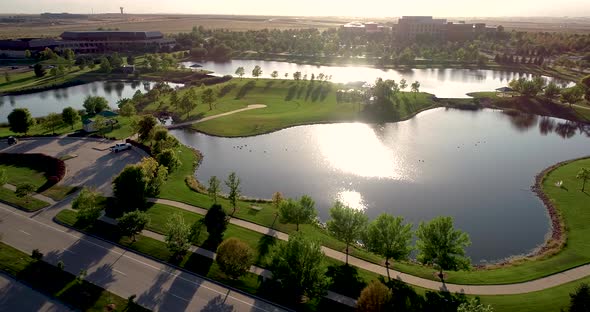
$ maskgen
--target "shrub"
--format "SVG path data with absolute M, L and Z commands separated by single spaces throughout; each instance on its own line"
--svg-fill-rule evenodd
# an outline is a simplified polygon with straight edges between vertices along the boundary
M 224 241 L 218 246 L 216 260 L 221 270 L 231 278 L 236 279 L 248 272 L 253 260 L 253 253 L 251 248 L 244 242 L 236 238 L 230 238 Z

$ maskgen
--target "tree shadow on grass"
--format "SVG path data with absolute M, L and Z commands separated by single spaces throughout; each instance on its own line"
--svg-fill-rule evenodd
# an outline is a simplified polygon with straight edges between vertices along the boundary
M 258 254 L 257 261 L 255 262 L 259 263 L 269 254 L 272 249 L 273 246 L 277 244 L 277 239 L 271 236 L 265 235 L 263 236 L 262 236 L 258 242 Z
M 236 99 L 240 99 L 246 96 L 248 92 L 250 92 L 256 86 L 256 82 L 254 81 L 249 81 L 241 87 L 239 91 L 237 92 L 235 100 Z
M 185 269 L 203 276 L 208 276 L 210 269 L 213 264 L 214 260 L 210 258 L 194 253 L 192 253 L 184 263 L 184 267 Z
M 357 298 L 362 290 L 366 285 L 364 281 L 358 274 L 357 268 L 346 264 L 342 265 L 333 265 L 328 267 L 326 275 L 332 278 L 332 284 L 330 288 L 334 292 L 353 298 Z

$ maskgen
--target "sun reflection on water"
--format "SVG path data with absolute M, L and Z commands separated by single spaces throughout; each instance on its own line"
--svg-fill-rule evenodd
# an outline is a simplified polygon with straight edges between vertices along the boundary
M 355 123 L 343 124 L 338 127 L 325 127 L 319 128 L 317 132 L 317 145 L 325 162 L 333 169 L 363 177 L 379 178 L 401 180 L 410 180 L 409 169 L 405 165 L 405 161 L 390 148 L 381 142 L 371 127 L 367 124 Z
M 362 197 L 362 194 L 356 191 L 350 190 L 343 190 L 337 193 L 336 199 L 347 206 L 358 210 L 363 210 L 367 209 L 367 207 Z

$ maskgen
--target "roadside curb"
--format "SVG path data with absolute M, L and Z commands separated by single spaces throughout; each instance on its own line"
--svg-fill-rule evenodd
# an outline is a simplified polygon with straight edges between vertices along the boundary
M 251 294 L 228 285 L 223 284 L 214 280 L 191 271 L 185 269 L 173 264 L 171 264 L 147 254 L 141 253 L 135 250 L 133 250 L 127 247 L 86 232 L 77 229 L 71 226 L 60 221 L 55 217 L 51 219 L 56 223 L 67 228 L 102 241 L 106 243 L 111 244 L 117 247 L 125 250 L 129 252 L 149 259 L 155 261 L 164 265 L 169 266 L 177 270 L 197 277 L 217 285 L 223 287 L 241 294 L 264 302 L 270 305 L 275 306 L 288 311 L 297 312 L 294 310 L 255 295 Z

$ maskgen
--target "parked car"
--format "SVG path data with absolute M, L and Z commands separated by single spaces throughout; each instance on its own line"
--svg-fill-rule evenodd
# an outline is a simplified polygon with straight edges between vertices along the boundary
M 18 143 L 18 140 L 12 136 L 10 136 L 9 138 L 8 136 L 7 142 L 9 145 L 13 145 Z
M 119 151 L 123 151 L 129 149 L 131 149 L 132 145 L 128 143 L 117 143 L 117 144 L 111 147 L 111 151 L 118 153 Z

